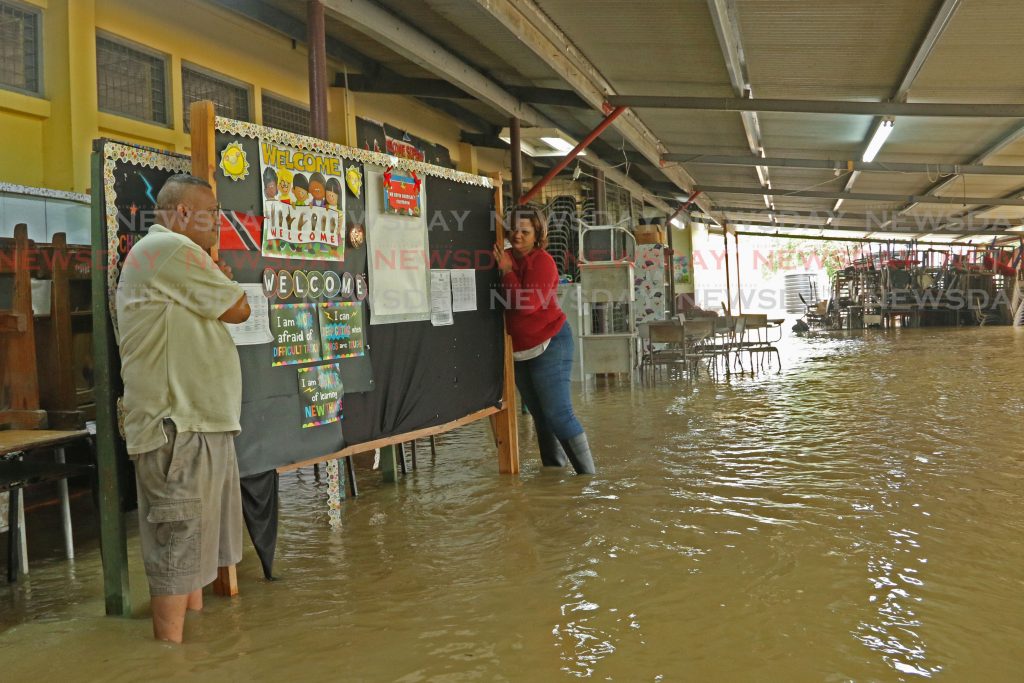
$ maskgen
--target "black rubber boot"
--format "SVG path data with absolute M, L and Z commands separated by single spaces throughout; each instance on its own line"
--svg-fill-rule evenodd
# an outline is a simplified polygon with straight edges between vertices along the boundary
M 560 440 L 563 449 L 577 474 L 594 474 L 596 471 L 586 434 L 582 433 L 567 440 Z
M 568 463 L 567 457 L 558 440 L 552 432 L 543 430 L 537 430 L 539 448 L 543 467 L 553 467 L 564 468 Z

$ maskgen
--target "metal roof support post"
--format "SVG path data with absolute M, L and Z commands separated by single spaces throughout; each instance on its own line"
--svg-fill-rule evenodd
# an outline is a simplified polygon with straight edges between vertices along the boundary
M 528 203 L 547 184 L 565 168 L 594 140 L 627 109 L 623 106 L 615 108 L 578 144 L 560 161 L 536 184 L 524 195 L 519 200 L 520 205 Z
M 328 139 L 327 72 L 326 47 L 326 36 L 324 7 L 320 0 L 309 0 L 307 7 L 308 76 L 309 82 L 310 122 L 310 133 L 314 138 Z
M 676 315 L 675 288 L 674 277 L 674 254 L 672 228 L 672 222 L 681 210 L 681 205 L 675 212 L 667 217 L 665 225 L 666 231 L 667 247 L 665 251 L 665 257 L 667 261 L 668 296 L 667 309 L 669 313 L 669 318 L 674 319 Z
M 736 272 L 738 300 L 738 306 L 739 314 L 743 315 L 743 298 L 741 282 L 740 262 L 739 237 L 739 233 L 734 233 L 734 239 L 736 267 Z
M 723 227 L 724 261 L 725 265 L 726 285 L 726 314 L 731 317 L 732 313 L 731 306 L 732 305 L 731 296 L 731 281 L 729 261 L 729 247 L 728 243 L 729 225 L 727 222 Z
M 511 173 L 511 177 L 512 208 L 519 206 L 519 201 L 522 195 L 522 163 L 521 140 L 521 128 L 520 119 L 516 117 L 512 117 L 510 121 Z

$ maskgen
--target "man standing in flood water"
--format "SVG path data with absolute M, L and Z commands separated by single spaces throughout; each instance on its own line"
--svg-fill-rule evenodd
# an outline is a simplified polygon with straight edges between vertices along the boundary
M 208 252 L 217 242 L 220 209 L 210 184 L 185 174 L 170 177 L 157 197 L 157 223 L 128 253 L 117 290 L 117 317 L 124 388 L 124 427 L 128 452 L 136 467 L 141 546 L 150 589 L 154 637 L 181 643 L 186 611 L 202 609 L 202 588 L 216 578 L 218 567 L 236 564 L 241 558 L 241 506 L 238 469 L 233 438 L 240 430 L 241 376 L 237 351 L 224 323 L 242 323 L 251 315 L 243 289 L 231 279 L 230 267 L 214 262 Z

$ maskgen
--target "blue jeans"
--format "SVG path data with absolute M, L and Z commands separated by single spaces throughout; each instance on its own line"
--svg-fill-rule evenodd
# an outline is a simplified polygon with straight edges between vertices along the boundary
M 551 340 L 546 350 L 539 357 L 514 363 L 516 384 L 522 398 L 534 420 L 539 439 L 543 442 L 544 435 L 551 432 L 558 440 L 569 440 L 585 431 L 574 414 L 570 391 L 570 382 L 573 363 L 574 344 L 570 325 L 566 321 L 560 330 Z

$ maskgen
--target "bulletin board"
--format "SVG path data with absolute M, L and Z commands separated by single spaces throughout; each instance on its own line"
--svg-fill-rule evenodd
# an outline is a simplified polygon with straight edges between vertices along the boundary
M 495 278 L 491 253 L 495 239 L 495 198 L 492 180 L 415 160 L 356 148 L 218 117 L 213 142 L 216 190 L 221 209 L 219 257 L 233 267 L 234 279 L 263 297 L 273 337 L 237 346 L 243 375 L 242 433 L 235 439 L 241 475 L 246 476 L 329 455 L 350 446 L 446 424 L 485 409 L 501 407 L 506 378 L 504 329 L 501 309 L 491 304 Z M 363 182 L 389 172 L 416 178 L 422 191 L 422 223 L 427 234 L 425 257 L 431 270 L 459 270 L 475 294 L 476 309 L 455 311 L 444 326 L 428 319 L 372 325 L 370 249 L 381 206 L 367 206 L 367 198 L 379 202 L 382 192 L 367 192 Z M 109 141 L 98 141 L 96 149 L 103 159 L 103 218 L 109 247 L 107 277 L 108 309 L 114 326 L 117 277 L 128 250 L 148 231 L 157 192 L 170 174 L 191 171 L 190 158 Z M 274 228 L 299 225 L 327 226 L 310 240 Z M 267 186 L 269 165 L 289 188 L 288 196 Z M 340 413 L 317 398 L 339 389 Z M 333 211 L 341 215 L 343 230 L 340 241 L 335 239 Z M 289 214 L 272 224 L 267 213 Z

